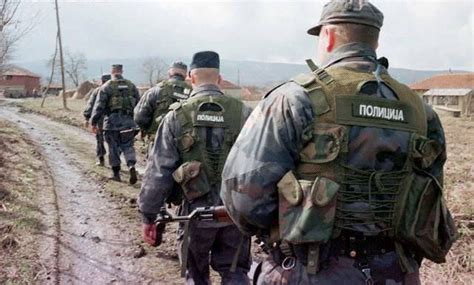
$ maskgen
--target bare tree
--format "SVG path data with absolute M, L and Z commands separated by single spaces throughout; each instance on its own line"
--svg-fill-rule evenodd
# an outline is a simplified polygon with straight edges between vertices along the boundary
M 65 57 L 64 66 L 65 72 L 69 79 L 72 84 L 76 87 L 78 87 L 81 81 L 84 77 L 84 73 L 87 69 L 87 60 L 85 55 L 81 52 L 71 52 L 67 49 L 65 49 Z M 60 69 L 60 62 L 59 58 L 53 55 L 51 59 L 48 62 L 48 66 L 51 66 L 54 60 L 55 68 Z M 60 74 L 56 74 L 53 78 L 55 81 L 60 79 Z
M 66 51 L 65 58 L 66 56 L 65 63 L 65 71 L 75 86 L 78 87 L 81 79 L 83 78 L 84 73 L 87 68 L 87 61 L 86 57 L 82 52 L 78 52 L 72 53 L 68 51 Z
M 147 80 L 150 85 L 151 86 L 152 86 L 162 80 L 165 74 L 164 74 L 166 70 L 166 64 L 161 58 L 157 57 L 148 57 L 144 59 L 142 66 L 142 70 L 145 75 Z
M 0 71 L 5 68 L 11 58 L 12 54 L 17 43 L 22 38 L 32 29 L 34 25 L 33 21 L 31 21 L 27 24 L 22 22 L 18 19 L 18 10 L 21 4 L 21 0 L 0 0 Z

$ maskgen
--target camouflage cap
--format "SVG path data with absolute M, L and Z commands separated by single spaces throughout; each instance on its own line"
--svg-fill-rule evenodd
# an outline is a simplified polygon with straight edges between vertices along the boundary
M 382 26 L 384 17 L 382 12 L 367 0 L 332 0 L 324 6 L 320 20 L 318 25 L 308 30 L 308 34 L 312 35 L 319 36 L 322 26 L 330 24 L 347 23 L 351 23 L 365 25 L 380 29 Z
M 186 71 L 187 69 L 187 65 L 184 63 L 180 61 L 176 61 L 178 62 L 173 62 L 170 66 L 169 68 L 172 69 L 172 68 L 181 69 Z

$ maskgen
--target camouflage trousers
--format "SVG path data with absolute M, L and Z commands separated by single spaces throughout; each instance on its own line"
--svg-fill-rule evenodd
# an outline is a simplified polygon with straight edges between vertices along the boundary
M 135 131 L 124 132 L 113 130 L 105 130 L 104 132 L 106 141 L 108 145 L 109 151 L 109 163 L 111 167 L 119 167 L 121 163 L 120 158 L 120 154 L 123 153 L 128 167 L 134 166 L 136 162 L 136 155 L 134 147 L 134 143 Z
M 284 270 L 281 266 L 275 262 L 275 258 L 271 255 L 261 265 L 261 271 L 256 284 L 262 285 L 291 284 L 302 284 L 349 285 L 365 285 L 370 284 L 379 285 L 421 285 L 418 271 L 410 274 L 402 272 L 399 263 L 399 259 L 395 252 L 390 252 L 383 255 L 375 256 L 369 260 L 366 268 L 370 268 L 369 272 L 371 279 L 363 273 L 357 261 L 351 258 L 341 256 L 337 257 L 330 257 L 320 271 L 316 274 L 308 274 L 303 264 L 297 261 L 295 267 L 290 270 Z
M 198 228 L 195 223 L 191 223 L 189 231 L 189 241 L 187 263 L 186 284 L 194 284 L 198 285 L 211 284 L 209 266 L 219 274 L 221 278 L 221 284 L 232 284 L 241 285 L 249 284 L 249 279 L 247 274 L 250 269 L 251 262 L 250 249 L 250 238 L 245 238 L 242 242 L 242 235 L 235 225 L 216 228 Z M 240 245 L 241 245 L 240 251 L 235 272 L 231 272 L 230 269 Z M 178 250 L 183 252 L 182 239 L 178 245 Z
M 104 143 L 105 143 L 104 136 L 104 131 L 102 130 L 98 130 L 96 134 L 96 143 L 97 141 L 96 148 L 96 156 L 98 157 L 102 157 L 106 155 L 106 151 Z

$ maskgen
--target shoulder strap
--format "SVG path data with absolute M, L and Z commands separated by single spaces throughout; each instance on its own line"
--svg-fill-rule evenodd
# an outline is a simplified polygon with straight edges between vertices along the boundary
M 304 88 L 310 99 L 312 103 L 313 108 L 315 115 L 320 116 L 331 111 L 331 107 L 329 103 L 325 93 L 322 88 L 321 84 L 317 80 L 315 74 L 301 74 L 292 79 L 292 81 Z

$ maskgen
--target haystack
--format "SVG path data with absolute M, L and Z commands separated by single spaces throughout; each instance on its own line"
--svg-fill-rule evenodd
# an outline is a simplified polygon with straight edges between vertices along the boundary
M 81 83 L 72 97 L 74 99 L 84 99 L 85 96 L 90 90 L 95 88 L 99 86 L 89 81 L 86 81 Z
M 69 98 L 70 98 L 75 94 L 76 90 L 77 89 L 68 89 L 70 90 L 66 90 L 66 97 Z M 63 94 L 63 91 L 61 90 L 59 94 L 59 96 L 61 96 L 62 98 Z

